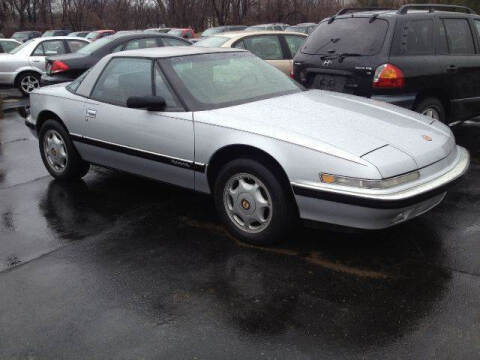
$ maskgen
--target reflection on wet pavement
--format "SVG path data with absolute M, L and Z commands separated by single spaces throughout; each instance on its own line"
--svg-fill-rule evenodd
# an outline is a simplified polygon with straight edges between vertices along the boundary
M 480 221 L 480 146 L 478 142 L 480 127 L 469 125 L 455 127 L 457 141 L 471 150 L 473 161 L 469 176 L 449 193 L 442 205 L 418 219 L 385 231 L 354 233 L 340 233 L 302 227 L 273 248 L 254 247 L 240 242 L 226 233 L 216 217 L 213 204 L 209 197 L 117 172 L 95 167 L 83 181 L 62 184 L 47 176 L 39 157 L 36 140 L 31 138 L 18 117 L 12 115 L 0 121 L 0 285 L 0 324 L 9 324 L 0 328 L 0 353 L 9 358 L 243 358 L 329 359 L 344 358 L 478 358 L 480 354 Z

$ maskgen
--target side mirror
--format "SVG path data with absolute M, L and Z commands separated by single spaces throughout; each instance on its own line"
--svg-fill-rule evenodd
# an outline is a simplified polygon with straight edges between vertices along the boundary
M 142 97 L 134 96 L 128 98 L 126 104 L 128 108 L 143 109 L 150 111 L 163 111 L 166 107 L 166 103 L 164 98 L 160 96 L 144 96 Z

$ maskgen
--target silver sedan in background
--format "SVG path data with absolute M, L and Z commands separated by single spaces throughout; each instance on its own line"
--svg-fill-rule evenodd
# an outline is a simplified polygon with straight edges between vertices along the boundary
M 0 54 L 0 85 L 16 87 L 24 94 L 28 94 L 35 89 L 39 87 L 41 75 L 45 73 L 45 57 L 75 52 L 90 42 L 86 39 L 63 36 L 61 37 L 35 38 L 24 43 L 8 53 Z
M 43 162 L 52 176 L 61 180 L 78 179 L 87 173 L 91 162 L 213 195 L 219 215 L 233 235 L 255 244 L 270 244 L 285 235 L 298 218 L 364 229 L 386 228 L 423 214 L 441 202 L 449 186 L 468 170 L 469 153 L 457 145 L 450 129 L 440 122 L 405 109 L 355 96 L 316 90 L 307 91 L 273 66 L 244 50 L 191 47 L 166 47 L 122 52 L 106 56 L 89 71 L 68 85 L 62 84 L 41 88 L 31 93 L 31 113 L 25 122 L 38 137 Z

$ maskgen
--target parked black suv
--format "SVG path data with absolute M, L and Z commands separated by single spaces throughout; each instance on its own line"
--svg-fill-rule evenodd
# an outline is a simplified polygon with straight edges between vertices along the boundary
M 372 10 L 355 12 L 345 9 L 334 16 L 321 22 L 318 28 L 312 33 L 294 59 L 293 77 L 308 88 L 317 88 L 353 94 L 383 101 L 408 108 L 446 122 L 468 119 L 480 114 L 480 17 L 471 9 L 459 6 L 429 5 L 406 5 L 397 10 Z

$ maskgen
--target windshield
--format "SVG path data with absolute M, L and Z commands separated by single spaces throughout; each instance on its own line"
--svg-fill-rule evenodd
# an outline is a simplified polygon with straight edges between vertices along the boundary
M 194 46 L 207 47 L 220 47 L 229 40 L 227 37 L 217 36 L 213 36 L 202 40 L 201 40 L 195 43 Z
M 55 32 L 53 30 L 51 31 L 45 31 L 42 36 L 43 37 L 53 36 Z
M 96 51 L 105 45 L 113 41 L 116 38 L 108 37 L 104 37 L 94 42 L 90 43 L 77 51 L 77 53 L 86 54 L 84 55 L 89 55 Z
M 167 63 L 171 68 L 189 97 L 197 107 L 204 109 L 221 107 L 294 93 L 302 91 L 300 86 L 279 70 L 253 55 L 247 52 L 234 52 L 230 53 L 219 53 L 177 57 L 166 59 Z
M 85 37 L 90 40 L 91 40 L 96 38 L 98 34 L 97 32 L 91 32 Z
M 32 43 L 33 39 L 31 40 L 30 40 L 17 47 L 9 52 L 11 54 L 15 54 L 19 52 L 23 49 L 28 46 Z
M 388 25 L 387 21 L 380 19 L 370 22 L 370 18 L 366 17 L 359 17 L 355 18 L 349 17 L 334 20 L 330 25 L 327 20 L 320 24 L 314 34 L 308 38 L 302 50 L 303 53 L 310 54 L 330 54 L 353 53 L 364 55 L 373 55 L 379 52 L 383 44 L 388 29 Z
M 201 37 L 206 37 L 211 36 L 215 34 L 220 33 L 222 32 L 223 28 L 211 28 L 209 29 L 208 29 L 203 32 L 202 31 Z
M 182 30 L 180 29 L 173 29 L 169 31 L 168 32 L 168 33 L 173 35 L 178 36 L 180 37 L 182 34 Z

